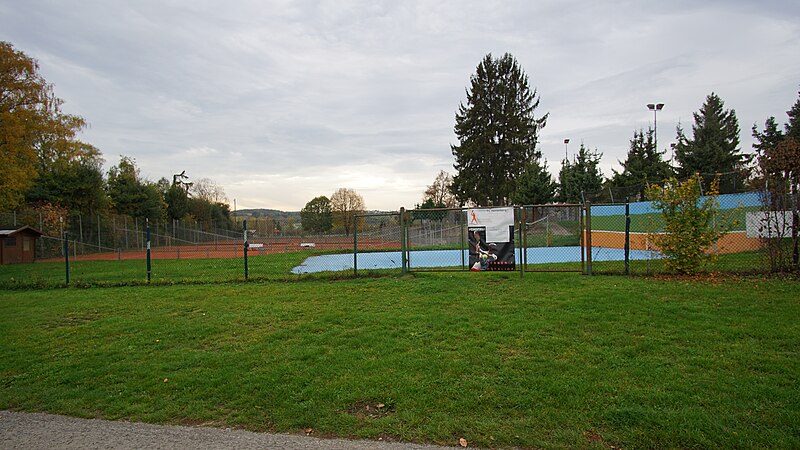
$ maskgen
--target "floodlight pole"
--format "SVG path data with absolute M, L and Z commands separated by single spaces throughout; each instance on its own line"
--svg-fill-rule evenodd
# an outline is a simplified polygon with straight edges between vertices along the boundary
M 565 138 L 564 140 L 565 148 L 565 160 L 569 161 L 568 160 L 568 144 L 570 140 L 569 138 Z
M 661 110 L 665 105 L 662 103 L 657 103 L 655 104 L 651 103 L 647 104 L 647 108 L 652 111 L 653 111 L 654 115 L 654 142 L 655 150 L 658 151 L 657 138 L 657 112 Z

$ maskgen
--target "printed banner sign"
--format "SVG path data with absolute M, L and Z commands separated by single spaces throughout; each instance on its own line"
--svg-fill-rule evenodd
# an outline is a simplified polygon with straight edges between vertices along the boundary
M 469 266 L 471 271 L 515 271 L 514 246 L 514 210 L 510 207 L 506 208 L 474 209 L 467 210 L 469 250 Z

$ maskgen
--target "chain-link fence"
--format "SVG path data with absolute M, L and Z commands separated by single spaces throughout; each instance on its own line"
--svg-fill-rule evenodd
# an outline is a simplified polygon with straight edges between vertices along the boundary
M 664 236 L 664 222 L 661 212 L 655 208 L 651 202 L 636 202 L 625 204 L 613 204 L 591 205 L 591 231 L 593 271 L 603 273 L 659 273 L 666 271 L 664 255 L 659 251 L 658 240 Z M 736 194 L 724 194 L 717 197 L 720 210 L 710 228 L 723 231 L 721 238 L 704 251 L 711 255 L 710 265 L 704 270 L 741 273 L 755 273 L 769 271 L 769 266 L 765 261 L 763 233 L 759 231 L 762 214 L 762 194 L 751 192 Z M 621 250 L 624 256 L 621 261 L 617 256 Z
M 425 209 L 355 215 L 351 229 L 335 234 L 290 233 L 242 221 L 226 229 L 203 229 L 199 224 L 180 221 L 150 223 L 121 216 L 96 217 L 78 216 L 65 223 L 34 214 L 0 214 L 0 229 L 7 230 L 40 221 L 45 234 L 34 241 L 36 264 L 0 265 L 0 286 L 53 286 L 68 281 L 72 284 L 116 284 L 198 282 L 293 278 L 310 274 L 357 275 L 367 272 L 404 273 L 411 271 L 569 271 L 581 273 L 636 274 L 663 273 L 669 271 L 657 242 L 664 233 L 663 215 L 649 202 L 576 205 L 543 205 L 505 208 Z M 774 269 L 776 247 L 787 266 L 797 269 L 798 216 L 795 203 L 776 211 L 766 194 L 750 192 L 718 195 L 719 213 L 713 227 L 726 231 L 706 252 L 713 256 L 711 265 L 703 270 L 740 273 L 763 273 Z M 13 245 L 14 239 L 0 239 L 1 245 Z
M 522 236 L 522 263 L 526 272 L 556 271 L 561 272 L 584 272 L 586 268 L 583 237 L 585 228 L 583 211 L 581 205 L 573 204 L 554 204 L 548 205 L 526 206 L 522 208 L 524 226 Z
M 215 234 L 193 229 L 191 233 L 177 229 L 164 236 L 164 229 L 149 228 L 147 222 L 137 235 L 130 233 L 128 239 L 138 243 L 127 248 L 99 246 L 91 242 L 85 242 L 67 232 L 60 236 L 39 236 L 35 242 L 38 255 L 34 264 L 0 265 L 0 286 L 10 287 L 70 285 L 110 285 L 156 283 L 209 282 L 293 278 L 307 273 L 336 272 L 349 269 L 328 261 L 314 263 L 314 270 L 306 270 L 306 260 L 327 255 L 353 260 L 353 236 L 341 234 L 282 236 L 256 229 L 247 229 L 247 220 L 238 224 L 243 228 L 223 234 Z

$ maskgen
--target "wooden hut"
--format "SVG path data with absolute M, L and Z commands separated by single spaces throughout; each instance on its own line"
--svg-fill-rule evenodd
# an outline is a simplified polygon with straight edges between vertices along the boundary
M 23 263 L 32 263 L 35 258 L 35 247 L 36 239 L 44 234 L 28 225 L 18 229 L 0 229 L 0 265 Z

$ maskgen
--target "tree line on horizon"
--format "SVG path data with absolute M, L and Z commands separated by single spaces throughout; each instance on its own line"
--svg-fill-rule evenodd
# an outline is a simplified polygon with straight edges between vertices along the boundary
M 725 109 L 723 100 L 712 91 L 694 116 L 690 135 L 677 126 L 673 165 L 663 157 L 667 151 L 656 148 L 652 128 L 635 130 L 621 171 L 605 178 L 599 168 L 602 153 L 582 144 L 572 159 L 563 159 L 557 178 L 551 175 L 538 147 L 540 131 L 546 126 L 548 114 L 536 115 L 540 95 L 530 87 L 527 76 L 514 57 L 507 53 L 498 59 L 487 53 L 471 76 L 466 101 L 457 107 L 454 130 L 459 142 L 451 147 L 456 175 L 441 171 L 424 193 L 418 208 L 509 205 L 513 204 L 580 203 L 586 200 L 609 200 L 603 194 L 616 189 L 630 199 L 645 199 L 647 183 L 660 182 L 671 177 L 686 178 L 699 172 L 708 184 L 716 174 L 734 174 L 720 182 L 720 194 L 765 185 L 766 173 L 782 173 L 789 189 L 796 189 L 797 170 L 791 166 L 799 132 L 800 98 L 787 113 L 789 121 L 781 128 L 774 116 L 767 119 L 763 131 L 753 125 L 755 155 L 741 152 L 738 121 L 734 109 Z M 53 87 L 40 75 L 37 61 L 3 41 L 0 46 L 0 211 L 28 208 L 46 212 L 51 219 L 76 214 L 119 214 L 153 221 L 192 220 L 210 227 L 232 228 L 234 224 L 223 188 L 206 178 L 189 182 L 185 171 L 153 182 L 142 177 L 134 159 L 124 156 L 104 174 L 100 149 L 75 138 L 87 125 L 84 118 L 62 112 L 63 101 L 54 94 Z M 329 197 L 322 195 L 310 200 L 300 212 L 304 231 L 325 232 L 337 229 L 349 234 L 359 224 L 354 222 L 354 213 L 365 211 L 364 198 L 352 189 L 340 188 Z

